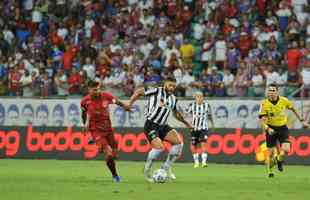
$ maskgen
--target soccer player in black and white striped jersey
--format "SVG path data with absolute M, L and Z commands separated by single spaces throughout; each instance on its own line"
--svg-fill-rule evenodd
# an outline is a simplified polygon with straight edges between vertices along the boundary
M 206 143 L 207 135 L 209 128 L 208 122 L 211 122 L 211 126 L 213 129 L 214 125 L 214 124 L 212 116 L 210 104 L 205 101 L 204 102 L 204 97 L 202 92 L 197 92 L 195 95 L 195 102 L 190 103 L 187 108 L 186 111 L 192 115 L 192 125 L 194 129 L 191 133 L 191 143 L 193 146 L 193 150 L 194 168 L 198 168 L 199 166 L 199 155 L 201 154 L 202 163 L 202 167 L 207 167 L 207 157 L 208 155 L 206 149 Z
M 144 132 L 152 148 L 148 155 L 147 160 L 145 164 L 144 171 L 145 178 L 152 183 L 151 169 L 153 161 L 164 151 L 163 141 L 169 142 L 172 146 L 168 154 L 167 159 L 161 167 L 166 170 L 172 179 L 174 178 L 170 171 L 172 163 L 179 157 L 182 151 L 183 144 L 176 130 L 172 128 L 167 124 L 167 120 L 170 113 L 172 111 L 177 120 L 185 124 L 188 128 L 192 129 L 191 124 L 186 121 L 182 115 L 177 109 L 177 100 L 173 93 L 176 87 L 176 82 L 174 78 L 169 78 L 165 80 L 164 87 L 159 87 L 151 88 L 147 87 L 136 90 L 132 97 L 130 99 L 129 106 L 132 106 L 135 101 L 141 96 L 147 97 L 148 99 L 147 109 L 145 113 L 146 121 L 144 127 Z

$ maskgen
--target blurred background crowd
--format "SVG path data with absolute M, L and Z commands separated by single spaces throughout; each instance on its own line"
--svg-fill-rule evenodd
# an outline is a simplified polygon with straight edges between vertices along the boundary
M 130 96 L 137 87 L 160 84 L 166 77 L 173 76 L 177 79 L 177 96 L 190 96 L 197 90 L 201 90 L 206 96 L 219 97 L 259 97 L 265 95 L 265 86 L 271 83 L 279 84 L 282 95 L 307 97 L 310 93 L 310 8 L 308 0 L 107 0 L 1 0 L 0 5 L 0 96 L 19 96 L 28 97 L 67 96 L 84 95 L 86 91 L 86 82 L 90 79 L 99 81 L 104 89 L 112 92 L 117 96 Z

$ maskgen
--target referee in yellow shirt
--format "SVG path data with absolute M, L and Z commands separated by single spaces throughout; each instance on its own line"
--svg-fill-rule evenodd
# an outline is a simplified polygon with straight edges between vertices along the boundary
M 283 162 L 285 154 L 289 152 L 290 148 L 290 143 L 288 133 L 287 120 L 287 116 L 285 113 L 285 109 L 291 110 L 296 116 L 302 124 L 304 128 L 308 128 L 309 124 L 304 121 L 304 120 L 298 113 L 294 107 L 292 102 L 285 97 L 279 96 L 278 89 L 277 85 L 273 84 L 269 84 L 267 92 L 267 98 L 262 101 L 259 116 L 261 125 L 266 134 L 266 140 L 268 151 L 268 156 L 266 160 L 267 169 L 268 177 L 274 177 L 274 174 L 272 170 L 275 163 L 277 163 L 279 171 L 283 171 Z

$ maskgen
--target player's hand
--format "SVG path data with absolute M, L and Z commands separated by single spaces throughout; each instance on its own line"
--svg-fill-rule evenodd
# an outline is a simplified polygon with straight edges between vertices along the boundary
M 268 128 L 266 131 L 269 135 L 273 135 L 274 133 L 274 129 L 273 129 L 269 127 Z
M 131 112 L 132 110 L 131 111 L 131 106 L 128 104 L 124 104 L 123 107 L 126 111 Z
M 303 121 L 305 122 L 302 122 L 302 126 L 304 129 L 308 129 L 310 126 L 307 122 Z

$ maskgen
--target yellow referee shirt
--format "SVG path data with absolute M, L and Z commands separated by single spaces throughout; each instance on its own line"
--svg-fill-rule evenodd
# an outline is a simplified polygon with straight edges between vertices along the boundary
M 268 120 L 267 123 L 269 125 L 278 127 L 283 126 L 287 124 L 287 116 L 285 112 L 286 109 L 290 109 L 293 108 L 293 103 L 286 98 L 281 96 L 280 95 L 278 101 L 274 102 L 272 102 L 268 99 L 264 99 L 261 104 L 260 110 L 259 117 L 266 116 Z

